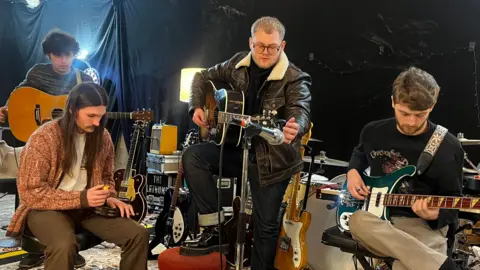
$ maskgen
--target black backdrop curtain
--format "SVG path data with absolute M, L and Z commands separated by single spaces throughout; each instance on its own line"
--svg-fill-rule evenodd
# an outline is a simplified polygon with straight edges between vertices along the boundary
M 26 8 L 24 0 L 0 1 L 0 103 L 4 102 L 15 85 L 23 79 L 27 70 L 35 63 L 47 61 L 41 54 L 40 41 L 44 34 L 54 27 L 70 32 L 78 38 L 83 48 L 89 51 L 88 61 L 98 69 L 111 96 L 111 111 L 130 111 L 143 108 L 154 109 L 156 124 L 161 120 L 179 126 L 179 141 L 192 124 L 187 114 L 187 104 L 179 101 L 180 69 L 187 67 L 208 67 L 229 57 L 236 51 L 248 49 L 249 26 L 259 16 L 270 15 L 278 17 L 286 26 L 287 54 L 290 60 L 312 75 L 313 81 L 312 119 L 314 123 L 313 137 L 324 140 L 321 146 L 330 157 L 347 160 L 358 139 L 361 128 L 368 121 L 393 116 L 390 104 L 391 83 L 401 70 L 413 64 L 428 71 L 436 77 L 442 89 L 439 101 L 432 115 L 432 120 L 446 126 L 453 134 L 464 132 L 466 136 L 474 139 L 480 136 L 476 89 L 475 61 L 471 52 L 453 49 L 468 47 L 470 41 L 480 40 L 476 26 L 480 22 L 476 12 L 479 8 L 478 2 L 471 0 L 457 2 L 428 0 L 419 5 L 417 1 L 386 2 L 377 0 L 367 4 L 356 1 L 328 2 L 307 0 L 297 3 L 268 0 L 261 1 L 229 0 L 183 0 L 169 1 L 147 0 L 90 0 L 86 1 L 66 0 L 41 1 L 41 5 L 34 10 Z M 111 131 L 115 140 L 122 129 L 128 146 L 132 122 L 123 121 L 120 129 L 120 123 L 112 123 Z M 358 12 L 346 12 L 345 4 Z M 314 60 L 308 61 L 310 53 Z
M 248 23 L 242 14 L 230 13 L 218 8 L 216 4 L 210 1 L 102 0 L 77 1 L 73 0 L 50 0 L 41 2 L 39 6 L 33 9 L 28 8 L 23 1 L 11 2 L 0 2 L 0 36 L 2 40 L 0 47 L 2 58 L 0 62 L 0 76 L 5 79 L 0 82 L 0 103 L 4 103 L 11 91 L 24 77 L 26 73 L 34 64 L 49 61 L 42 53 L 41 45 L 42 39 L 48 31 L 57 28 L 70 33 L 76 37 L 82 50 L 88 51 L 87 62 L 99 71 L 103 86 L 109 91 L 110 97 L 109 111 L 121 111 L 128 112 L 143 108 L 155 110 L 155 123 L 164 122 L 178 126 L 179 144 L 183 139 L 183 135 L 193 126 L 187 114 L 187 104 L 179 101 L 180 70 L 186 67 L 205 67 L 230 57 L 234 51 L 247 47 Z M 115 143 L 118 139 L 122 130 L 128 148 L 132 129 L 132 122 L 128 120 L 110 121 L 108 126 Z M 242 30 L 246 37 L 240 41 L 238 36 L 232 36 L 230 31 Z M 142 152 L 139 156 L 144 157 L 148 147 L 148 139 Z M 144 165 L 144 159 L 140 158 L 137 165 Z M 149 136 L 150 128 L 146 129 Z

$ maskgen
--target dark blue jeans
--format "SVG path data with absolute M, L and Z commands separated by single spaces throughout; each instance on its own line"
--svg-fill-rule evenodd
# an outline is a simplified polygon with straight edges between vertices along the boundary
M 267 270 L 274 269 L 274 263 L 279 231 L 278 214 L 284 194 L 288 185 L 288 179 L 279 183 L 263 186 L 260 185 L 259 173 L 256 162 L 249 162 L 248 175 L 252 195 L 253 205 L 254 229 L 254 242 L 251 270 Z M 218 174 L 220 153 L 220 147 L 210 143 L 204 143 L 191 146 L 183 153 L 182 162 L 185 177 L 199 213 L 203 214 L 217 213 L 217 190 L 212 176 Z M 242 170 L 242 149 L 229 147 L 225 146 L 223 158 L 223 171 L 222 176 L 227 177 L 237 177 L 241 180 Z

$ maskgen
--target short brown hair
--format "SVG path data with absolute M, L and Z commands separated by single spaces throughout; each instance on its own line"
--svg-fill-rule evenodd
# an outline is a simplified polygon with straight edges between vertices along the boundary
M 261 29 L 262 30 L 269 34 L 273 33 L 275 31 L 279 32 L 280 39 L 283 40 L 285 36 L 285 32 L 286 32 L 284 25 L 276 18 L 274 17 L 266 16 L 258 19 L 252 24 L 251 29 L 251 36 L 253 37 L 255 33 Z
M 399 75 L 394 81 L 392 95 L 394 104 L 401 103 L 407 105 L 410 110 L 419 111 L 423 111 L 433 107 L 437 100 L 440 88 L 433 76 L 425 71 L 415 67 L 410 67 Z

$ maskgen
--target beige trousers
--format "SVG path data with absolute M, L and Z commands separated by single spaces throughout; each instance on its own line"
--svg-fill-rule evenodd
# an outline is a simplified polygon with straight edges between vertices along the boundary
M 438 230 L 432 230 L 426 221 L 420 218 L 392 217 L 391 222 L 385 221 L 370 213 L 365 211 L 357 211 L 350 217 L 349 222 L 350 231 L 354 237 L 361 242 L 363 246 L 373 253 L 379 256 L 391 257 L 396 259 L 393 265 L 393 270 L 438 270 L 447 258 L 447 240 L 446 235 L 448 230 L 448 226 Z

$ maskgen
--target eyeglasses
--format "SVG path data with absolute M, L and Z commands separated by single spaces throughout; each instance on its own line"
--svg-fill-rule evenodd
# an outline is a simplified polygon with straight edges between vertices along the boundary
M 267 46 L 264 45 L 260 43 L 255 43 L 253 44 L 254 52 L 259 54 L 263 53 L 267 48 L 267 53 L 271 55 L 275 55 L 280 49 L 280 46 L 275 44 L 274 44 Z

